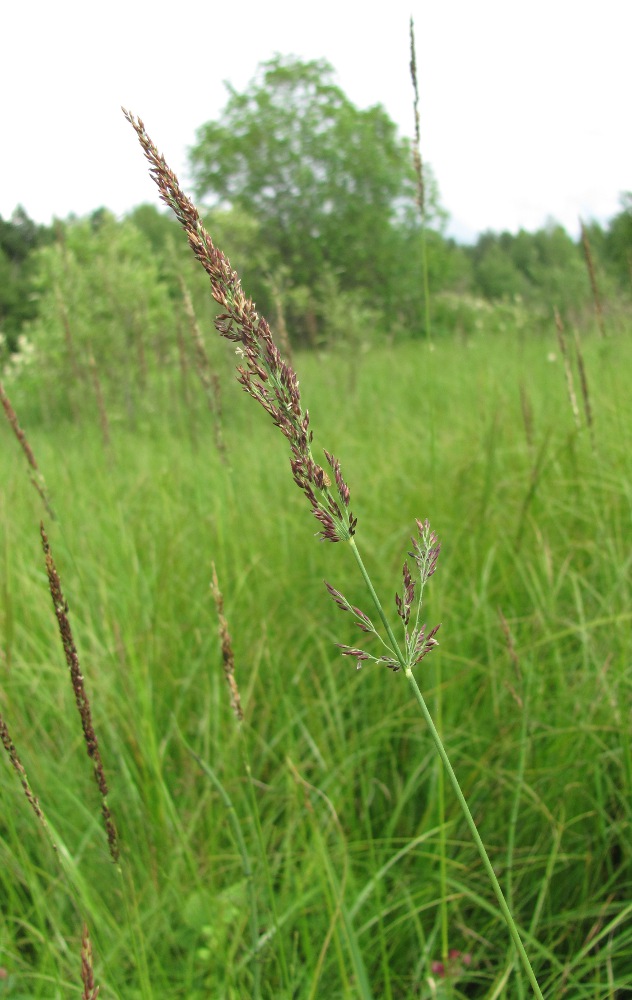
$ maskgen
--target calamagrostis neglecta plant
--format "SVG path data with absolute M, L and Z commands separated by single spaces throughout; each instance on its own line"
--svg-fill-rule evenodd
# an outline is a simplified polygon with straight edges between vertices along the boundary
M 581 422 L 574 385 L 573 373 L 570 360 L 567 349 L 563 322 L 560 314 L 557 308 L 554 308 L 554 316 L 558 342 L 563 361 L 566 379 L 568 396 L 576 428 L 581 429 Z
M 223 596 L 219 586 L 215 564 L 212 563 L 212 574 L 211 591 L 217 611 L 220 637 L 222 648 L 222 658 L 225 677 L 228 684 L 231 708 L 237 721 L 241 723 L 244 717 L 239 689 L 235 676 L 235 664 L 231 638 L 228 628 L 228 624 L 225 616 Z
M 579 219 L 582 244 L 585 260 L 590 282 L 596 318 L 599 331 L 601 338 L 605 340 L 606 334 L 602 304 L 590 242 L 587 230 L 581 218 Z
M 77 707 L 80 716 L 87 753 L 94 766 L 94 777 L 101 796 L 101 807 L 110 855 L 115 864 L 119 858 L 119 849 L 117 833 L 107 802 L 108 789 L 101 755 L 93 723 L 90 703 L 85 687 L 68 615 L 68 605 L 62 593 L 60 579 L 51 553 L 49 541 L 43 524 L 39 524 L 50 590 L 65 656 L 69 669 Z
M 58 848 L 37 797 L 32 790 L 25 770 L 9 732 L 8 728 L 4 719 L 0 713 L 0 740 L 9 758 L 10 763 L 16 773 L 21 784 L 27 800 L 43 829 L 54 851 L 59 858 Z M 81 976 L 83 987 L 82 1000 L 96 1000 L 99 992 L 99 987 L 95 987 L 92 956 L 92 949 L 87 926 L 84 922 L 82 936 L 81 961 Z
M 32 790 L 25 770 L 9 732 L 6 722 L 0 713 L 0 739 L 8 756 L 11 765 L 18 776 L 27 800 L 50 841 L 53 848 L 57 852 L 57 846 L 54 841 L 47 822 L 37 797 Z
M 362 560 L 355 541 L 357 521 L 349 509 L 350 495 L 338 460 L 328 452 L 324 452 L 334 479 L 313 459 L 311 447 L 313 439 L 307 410 L 303 410 L 296 373 L 282 357 L 274 342 L 267 322 L 244 295 L 238 275 L 203 226 L 198 211 L 182 190 L 176 177 L 148 135 L 141 119 L 123 108 L 123 113 L 136 132 L 163 200 L 174 212 L 187 237 L 190 247 L 210 278 L 212 295 L 224 310 L 214 323 L 220 335 L 237 345 L 236 352 L 241 362 L 238 366 L 238 380 L 246 392 L 262 405 L 290 443 L 292 477 L 305 495 L 320 526 L 320 535 L 323 540 L 348 543 L 366 584 L 388 639 L 384 639 L 364 612 L 350 604 L 339 591 L 326 584 L 330 594 L 340 609 L 353 614 L 361 631 L 379 639 L 385 651 L 377 656 L 352 647 L 343 647 L 343 655 L 354 657 L 359 667 L 367 660 L 373 660 L 395 671 L 403 670 L 417 700 L 478 849 L 503 915 L 535 995 L 544 1000 L 525 950 L 484 846 L 445 749 L 412 670 L 437 643 L 435 627 L 428 632 L 420 620 L 421 601 L 424 585 L 435 570 L 439 551 L 437 538 L 427 522 L 417 522 L 418 534 L 412 541 L 412 557 L 419 578 L 416 610 L 411 628 L 416 586 L 408 563 L 403 564 L 403 593 L 396 596 L 396 609 L 403 627 L 403 641 L 398 643 Z
M 414 97 L 413 105 L 415 129 L 415 138 L 413 148 L 413 165 L 416 177 L 417 193 L 417 201 L 420 213 L 421 222 L 422 252 L 422 271 L 424 294 L 424 307 L 426 332 L 429 342 L 431 342 L 430 306 L 427 255 L 426 226 L 426 209 L 425 186 L 423 171 L 423 163 L 421 154 L 420 133 L 419 98 L 416 56 L 414 25 L 412 16 L 409 25 L 410 49 L 410 71 Z
M 282 360 L 265 319 L 258 315 L 251 300 L 245 298 L 237 272 L 233 270 L 227 257 L 217 248 L 203 226 L 197 209 L 183 193 L 175 176 L 148 136 L 142 121 L 123 109 L 126 117 L 135 129 L 151 167 L 151 173 L 159 189 L 162 200 L 172 209 L 185 232 L 192 250 L 210 277 L 212 295 L 225 311 L 215 320 L 219 334 L 237 345 L 236 352 L 242 363 L 238 367 L 238 380 L 245 390 L 262 405 L 288 440 L 292 455 L 291 463 L 295 481 L 306 495 L 321 526 L 321 537 L 335 542 L 349 539 L 354 535 L 355 519 L 349 511 L 349 491 L 342 478 L 339 464 L 333 456 L 325 453 L 334 475 L 337 490 L 334 494 L 330 477 L 313 459 L 311 451 L 312 433 L 309 427 L 309 412 L 302 409 L 298 380 L 292 368 Z
M 83 987 L 81 1000 L 97 1000 L 100 988 L 95 985 L 92 950 L 92 946 L 87 926 L 84 924 L 82 936 L 81 961 L 81 976 Z

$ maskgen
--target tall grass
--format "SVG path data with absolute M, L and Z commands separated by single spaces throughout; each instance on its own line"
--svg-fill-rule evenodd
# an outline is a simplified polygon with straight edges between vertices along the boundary
M 48 422 L 25 386 L 15 385 L 15 403 L 61 520 L 53 539 L 102 746 L 108 747 L 109 806 L 116 821 L 123 879 L 113 879 L 107 841 L 95 813 L 50 612 L 46 613 L 44 570 L 36 549 L 39 498 L 26 488 L 9 426 L 2 426 L 2 711 L 25 772 L 65 853 L 65 880 L 15 778 L 15 764 L 2 773 L 1 914 L 0 996 L 52 997 L 94 992 L 113 997 L 521 997 L 528 991 L 463 818 L 452 795 L 437 814 L 438 774 L 431 737 L 393 676 L 378 664 L 356 673 L 333 645 L 356 646 L 352 617 L 336 615 L 321 583 L 326 574 L 356 608 L 363 590 L 340 546 L 314 546 L 303 496 L 288 488 L 286 458 L 263 421 L 254 421 L 238 394 L 224 393 L 222 418 L 227 467 L 202 393 L 185 397 L 161 378 L 142 431 L 112 419 L 106 445 L 96 413 L 64 427 Z M 592 377 L 595 451 L 568 411 L 559 360 L 549 361 L 551 343 L 481 338 L 438 342 L 432 356 L 414 346 L 296 358 L 313 423 L 344 461 L 349 482 L 363 484 L 354 494 L 376 592 L 388 592 L 420 504 L 445 539 L 441 568 L 427 594 L 433 619 L 449 623 L 449 638 L 417 667 L 423 703 L 441 697 L 444 735 L 545 996 L 622 997 L 632 981 L 630 679 L 630 403 L 623 363 L 630 342 L 604 343 L 586 341 L 582 360 Z M 326 493 L 330 488 L 351 541 L 354 517 L 345 515 L 345 486 L 335 459 L 329 475 L 315 465 L 300 420 L 285 429 L 294 451 L 294 472 L 327 538 L 340 529 Z M 216 613 L 230 629 L 246 724 L 237 726 L 225 688 Z M 221 610 L 208 590 L 215 562 L 225 594 Z M 76 902 L 90 929 L 94 950 L 76 917 Z M 526 391 L 530 407 L 528 442 L 522 424 Z M 298 392 L 288 371 L 279 391 Z
M 431 744 L 397 685 L 385 684 L 381 667 L 356 672 L 335 653 L 334 641 L 355 641 L 353 628 L 332 615 L 320 580 L 331 575 L 355 604 L 362 591 L 337 547 L 313 546 L 301 497 L 288 492 L 283 450 L 263 422 L 251 421 L 238 394 L 225 393 L 225 435 L 233 466 L 227 471 L 216 451 L 202 393 L 181 413 L 181 396 L 165 393 L 145 439 L 115 423 L 113 467 L 102 447 L 97 415 L 78 426 L 46 426 L 29 414 L 28 390 L 12 392 L 61 518 L 54 543 L 102 742 L 108 753 L 111 804 L 133 890 L 128 916 L 121 906 L 86 776 L 37 551 L 38 497 L 29 490 L 8 426 L 1 428 L 3 570 L 2 580 L 3 711 L 35 791 L 82 873 L 98 980 L 104 996 L 244 996 L 250 992 L 247 893 L 222 801 L 190 758 L 178 732 L 221 777 L 253 850 L 266 852 L 282 934 L 266 934 L 273 925 L 265 882 L 258 881 L 263 996 L 308 995 L 357 997 L 362 967 L 374 996 L 431 996 L 446 984 L 432 967 L 440 958 L 439 835 Z M 547 996 L 623 996 L 631 977 L 629 805 L 632 776 L 630 752 L 630 406 L 624 374 L 629 343 L 617 343 L 618 365 L 597 341 L 584 344 L 585 362 L 593 377 L 597 453 L 574 427 L 559 363 L 546 360 L 552 345 L 480 339 L 467 348 L 457 341 L 438 344 L 432 357 L 412 346 L 349 357 L 303 355 L 296 360 L 315 423 L 336 450 L 345 442 L 349 480 L 371 485 L 358 490 L 358 514 L 371 528 L 367 550 L 381 590 L 389 585 L 423 490 L 424 508 L 447 540 L 429 598 L 433 619 L 450 623 L 450 636 L 432 656 L 441 659 L 445 732 L 499 874 L 505 877 L 508 832 L 513 826 L 512 897 Z M 65 996 L 78 979 L 79 931 L 46 850 L 8 768 L 3 777 L 2 962 L 10 973 L 7 996 Z M 452 980 L 453 996 L 515 996 L 515 970 L 462 822 L 447 798 L 449 947 L 473 958 Z M 262 835 L 251 838 L 253 812 L 222 674 L 209 583 L 213 559 L 223 587 L 247 721 L 244 733 L 253 768 Z M 531 488 L 533 460 L 522 429 L 519 384 L 526 376 L 533 415 L 534 446 L 544 451 L 519 550 L 515 546 L 517 517 Z M 531 696 L 522 695 L 496 610 L 507 620 Z M 435 673 L 431 657 L 419 680 L 432 699 Z M 432 454 L 422 447 L 426 430 L 436 439 Z M 197 424 L 197 443 L 186 433 L 184 420 Z M 283 937 L 288 981 L 279 955 Z

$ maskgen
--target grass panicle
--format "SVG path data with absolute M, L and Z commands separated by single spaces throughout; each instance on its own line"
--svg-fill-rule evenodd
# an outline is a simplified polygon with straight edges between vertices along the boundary
M 412 16 L 409 24 L 410 42 L 410 71 L 414 97 L 413 101 L 414 121 L 415 132 L 413 148 L 413 160 L 417 189 L 417 202 L 422 219 L 425 220 L 425 188 L 423 174 L 423 164 L 421 155 L 420 138 L 419 96 L 418 85 L 414 25 Z
M 426 202 L 423 163 L 421 153 L 419 103 L 419 99 L 414 24 L 412 16 L 409 24 L 410 46 L 410 72 L 414 95 L 413 104 L 415 135 L 412 152 L 417 191 L 416 198 L 420 214 L 421 222 L 422 250 L 422 274 L 424 293 L 424 311 L 426 335 L 432 344 L 428 269 L 426 231 Z
M 40 531 L 51 595 L 67 664 L 69 668 L 74 695 L 81 722 L 87 753 L 93 764 L 95 781 L 101 797 L 101 808 L 107 839 L 109 852 L 113 862 L 118 863 L 120 853 L 116 828 L 107 802 L 108 788 L 97 736 L 93 724 L 91 708 L 83 677 L 68 615 L 69 609 L 61 588 L 61 583 L 51 551 L 50 545 L 44 525 L 40 522 Z
M 349 492 L 341 477 L 339 463 L 328 454 L 327 458 L 336 475 L 337 497 L 332 493 L 330 476 L 314 460 L 311 449 L 313 434 L 309 426 L 309 412 L 302 408 L 298 379 L 290 364 L 282 359 L 266 320 L 258 314 L 252 301 L 244 295 L 239 277 L 225 254 L 215 246 L 210 235 L 204 227 L 197 209 L 183 192 L 176 177 L 148 135 L 141 120 L 123 108 L 125 116 L 135 130 L 150 166 L 150 173 L 159 189 L 161 199 L 173 210 L 186 235 L 192 251 L 210 278 L 212 296 L 225 311 L 216 318 L 215 325 L 220 335 L 237 345 L 236 352 L 241 362 L 238 367 L 238 379 L 244 390 L 264 408 L 288 440 L 292 454 L 291 463 L 294 480 L 306 496 L 321 527 L 320 538 L 334 542 L 351 539 L 355 531 L 356 519 L 348 509 Z
M 588 383 L 587 373 L 578 333 L 576 328 L 574 328 L 574 338 L 577 363 L 580 379 L 580 383 L 586 423 L 592 434 L 593 424 L 593 414 Z
M 5 719 L 0 714 L 0 738 L 9 759 L 10 763 L 17 775 L 27 800 L 37 819 L 47 836 L 54 850 L 57 851 L 57 847 L 53 838 L 48 824 L 38 799 L 32 790 L 24 767 L 11 737 Z
M 92 945 L 87 925 L 84 924 L 82 935 L 81 960 L 81 977 L 83 988 L 81 1000 L 97 1000 L 100 987 L 95 985 L 93 961 Z
M 239 724 L 243 721 L 244 716 L 239 689 L 235 676 L 235 662 L 232 641 L 224 611 L 223 595 L 219 587 L 215 564 L 213 562 L 211 589 L 218 617 L 219 633 L 221 643 L 223 668 L 229 691 L 231 708 Z
M 606 332 L 601 294 L 598 285 L 596 271 L 590 241 L 587 230 L 581 217 L 579 220 L 580 224 L 581 240 L 586 265 L 589 277 L 596 320 L 599 332 L 602 339 L 606 339 Z
M 572 367 L 567 348 L 563 321 L 557 307 L 554 312 L 556 330 L 558 343 L 562 357 L 565 372 L 568 396 L 575 425 L 579 431 L 581 428 L 581 422 L 577 398 L 575 391 Z

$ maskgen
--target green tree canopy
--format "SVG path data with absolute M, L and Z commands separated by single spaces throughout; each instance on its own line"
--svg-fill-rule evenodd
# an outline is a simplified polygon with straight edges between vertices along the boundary
M 621 212 L 612 219 L 605 241 L 605 252 L 607 259 L 621 286 L 629 289 L 632 278 L 632 191 L 621 194 Z
M 371 287 L 382 300 L 393 299 L 392 274 L 401 264 L 399 233 L 415 216 L 415 185 L 409 143 L 398 137 L 395 125 L 380 105 L 359 111 L 333 81 L 333 68 L 323 60 L 305 62 L 278 56 L 264 64 L 243 94 L 228 86 L 229 98 L 219 121 L 206 122 L 198 131 L 190 156 L 197 196 L 225 206 L 238 207 L 259 222 L 272 267 L 287 267 L 295 284 L 314 288 L 324 267 L 332 267 L 342 288 Z M 436 205 L 429 204 L 429 215 L 436 218 Z
M 148 371 L 168 363 L 175 354 L 173 331 L 175 327 L 174 307 L 150 243 L 130 220 L 119 222 L 108 211 L 100 210 L 87 219 L 74 220 L 58 225 L 57 242 L 39 249 L 35 256 L 38 317 L 23 328 L 32 347 L 31 366 L 46 383 L 46 395 L 51 403 L 61 397 L 71 406 L 93 388 L 91 371 L 97 370 L 108 403 L 130 402 L 144 386 Z
M 53 237 L 53 231 L 32 221 L 22 206 L 18 206 L 13 213 L 10 220 L 3 220 L 0 215 L 0 333 L 8 348 L 14 351 L 17 347 L 19 332 L 23 323 L 35 315 L 35 305 L 32 293 L 32 276 L 31 255 L 36 248 L 50 242 Z

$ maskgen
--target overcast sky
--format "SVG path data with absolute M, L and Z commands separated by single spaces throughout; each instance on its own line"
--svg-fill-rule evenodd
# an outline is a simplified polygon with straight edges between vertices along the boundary
M 225 79 L 242 90 L 260 63 L 277 53 L 329 60 L 337 72 L 337 82 L 359 108 L 381 102 L 404 136 L 413 134 L 412 95 L 409 73 L 408 20 L 415 17 L 423 156 L 433 167 L 453 231 L 464 239 L 486 229 L 536 229 L 553 217 L 575 234 L 578 216 L 606 220 L 619 210 L 619 193 L 632 189 L 632 2 L 624 0 L 440 0 L 389 0 L 385 3 L 284 0 L 183 0 L 167 4 L 159 0 L 110 0 L 101 4 L 75 0 L 5 0 L 0 17 L 0 99 L 1 103 L 0 214 L 7 219 L 19 202 L 37 222 L 88 213 L 103 205 L 120 215 L 141 202 L 158 202 L 135 136 L 119 110 L 122 104 L 142 117 L 149 133 L 187 187 L 187 147 L 194 143 L 196 127 L 219 114 L 226 100 Z

